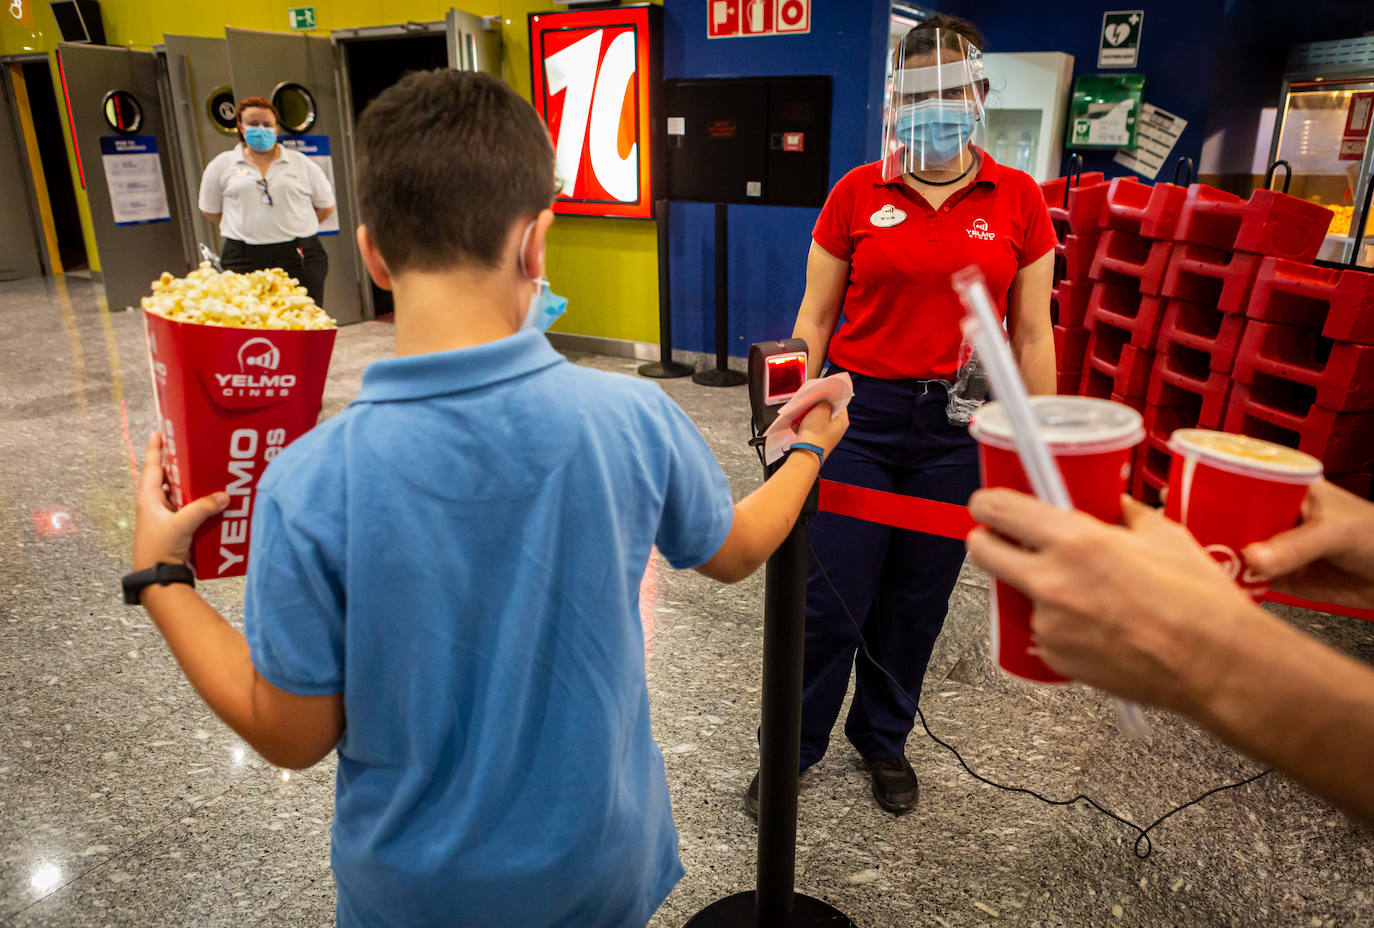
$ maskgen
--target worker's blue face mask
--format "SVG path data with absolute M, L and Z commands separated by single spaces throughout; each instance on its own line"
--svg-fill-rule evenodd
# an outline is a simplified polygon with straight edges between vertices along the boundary
M 531 278 L 538 286 L 538 291 L 532 296 L 523 323 L 524 328 L 535 328 L 542 332 L 546 332 L 557 318 L 566 311 L 567 299 L 554 294 L 548 281 L 545 277 Z M 520 260 L 522 272 L 528 277 L 524 256 L 529 237 L 535 226 L 535 222 L 531 222 L 523 235 L 520 250 Z
M 975 124 L 975 115 L 972 107 L 962 100 L 929 99 L 903 106 L 898 112 L 897 123 L 898 138 L 907 148 L 921 157 L 923 161 L 932 165 L 941 165 L 952 161 L 971 138 Z
M 270 127 L 258 126 L 251 126 L 244 129 L 244 138 L 247 145 L 254 150 L 260 153 L 270 152 L 276 144 L 276 130 Z

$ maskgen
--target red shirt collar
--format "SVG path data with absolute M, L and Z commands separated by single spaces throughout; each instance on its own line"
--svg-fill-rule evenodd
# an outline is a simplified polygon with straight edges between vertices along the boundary
M 987 152 L 976 146 L 970 144 L 970 148 L 980 156 L 980 166 L 972 185 L 986 183 L 995 188 L 998 183 L 1002 169 Z M 891 181 L 882 181 L 883 172 L 879 171 L 878 186 L 905 185 L 904 177 L 900 172 Z M 901 150 L 901 149 L 889 156 L 889 159 L 895 159 Z

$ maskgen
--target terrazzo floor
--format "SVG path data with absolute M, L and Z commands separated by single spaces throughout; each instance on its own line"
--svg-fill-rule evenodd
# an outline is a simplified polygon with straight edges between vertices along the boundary
M 97 284 L 71 277 L 0 284 L 0 922 L 7 926 L 312 926 L 333 924 L 333 885 L 327 861 L 334 763 L 291 775 L 263 763 L 203 708 L 142 611 L 123 606 L 118 595 L 133 521 L 133 457 L 154 421 L 143 335 L 137 314 L 107 309 Z M 1135 854 L 1137 831 L 1080 803 L 1055 805 L 980 782 L 918 728 L 907 749 L 922 782 L 919 809 L 896 819 L 875 806 L 857 756 L 837 729 L 828 756 L 803 778 L 798 831 L 797 888 L 837 906 L 861 926 L 1359 926 L 1374 923 L 1374 836 L 1276 774 L 1208 798 L 1157 825 L 1145 860 Z M 1256 766 L 1179 719 L 1152 712 L 1153 736 L 1145 743 L 1120 738 L 1107 700 L 1083 688 L 1039 688 L 1002 677 L 988 660 L 985 579 L 970 568 L 960 580 L 922 699 L 928 727 L 982 777 L 1063 801 L 1085 793 L 1125 819 L 1145 825 L 1207 790 L 1260 772 Z M 686 875 L 651 924 L 676 927 L 721 895 L 752 887 L 756 831 L 740 800 L 755 767 L 760 668 L 762 576 L 728 588 L 656 560 L 645 582 L 645 655 L 656 736 L 663 747 Z M 741 496 L 760 482 L 759 464 L 747 446 L 745 389 L 710 389 L 675 379 L 661 384 L 702 429 Z M 382 322 L 340 330 L 323 414 L 337 413 L 356 392 L 364 365 L 390 351 L 392 329 Z M 1374 660 L 1374 625 L 1288 609 L 1286 618 L 1353 653 Z M 203 583 L 204 593 L 229 617 L 241 615 L 242 580 Z M 633 374 L 634 362 L 575 354 L 576 362 Z

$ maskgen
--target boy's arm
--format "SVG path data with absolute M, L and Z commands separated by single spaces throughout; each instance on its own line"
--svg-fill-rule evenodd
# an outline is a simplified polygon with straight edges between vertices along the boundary
M 271 763 L 300 770 L 324 758 L 340 739 L 344 728 L 343 693 L 305 697 L 278 688 L 259 675 L 251 662 L 247 640 L 194 590 L 185 584 L 151 585 L 144 590 L 140 599 L 187 677 L 211 710 Z M 133 568 L 138 571 L 161 562 L 185 564 L 195 530 L 208 518 L 223 510 L 229 501 L 222 492 L 196 501 L 174 512 L 167 504 L 163 483 L 160 435 L 151 435 L 138 499 Z
M 758 569 L 786 538 L 819 474 L 820 462 L 813 453 L 802 451 L 787 456 L 780 468 L 759 488 L 735 505 L 734 517 L 729 534 L 719 550 L 695 570 L 712 579 L 731 584 L 743 579 Z M 848 427 L 847 410 L 832 419 L 830 404 L 822 402 L 811 410 L 799 424 L 797 441 L 817 444 L 829 455 Z

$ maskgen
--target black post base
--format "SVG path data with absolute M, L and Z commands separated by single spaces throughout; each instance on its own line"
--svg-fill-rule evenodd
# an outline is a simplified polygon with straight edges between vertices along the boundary
M 755 905 L 755 892 L 749 890 L 716 901 L 689 920 L 683 928 L 755 928 L 762 925 Z M 797 893 L 793 897 L 791 916 L 784 922 L 770 921 L 767 928 L 857 928 L 847 916 L 823 901 Z
M 715 387 L 730 387 L 742 385 L 748 381 L 745 374 L 729 369 L 708 369 L 706 370 L 698 371 L 692 375 L 693 382 L 701 385 Z
M 638 368 L 638 374 L 645 377 L 665 379 L 682 377 L 693 373 L 694 369 L 690 366 L 671 361 L 646 363 Z

